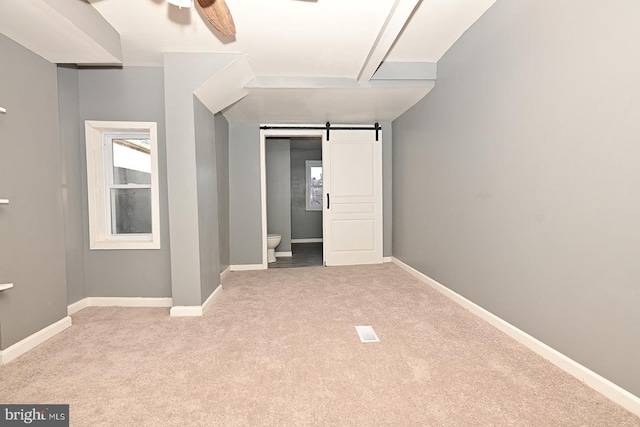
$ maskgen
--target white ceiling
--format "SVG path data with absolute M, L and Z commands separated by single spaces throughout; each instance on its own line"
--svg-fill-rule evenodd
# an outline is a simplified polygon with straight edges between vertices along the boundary
M 394 82 L 378 79 L 375 85 L 365 84 L 382 57 L 387 62 L 437 62 L 461 35 L 493 4 L 496 0 L 225 0 L 236 22 L 236 37 L 220 37 L 195 8 L 178 8 L 162 0 L 0 0 L 0 31 L 52 62 L 87 64 L 121 63 L 125 66 L 163 66 L 163 53 L 176 52 L 237 53 L 244 55 L 256 82 L 262 77 L 279 77 L 284 83 L 280 85 L 242 88 L 248 95 L 222 111 L 229 121 L 290 122 L 333 122 L 354 123 L 393 120 L 413 105 L 432 88 L 434 75 L 421 77 L 397 75 Z M 321 87 L 300 85 L 300 81 L 329 81 L 335 77 L 351 83 Z M 94 15 L 91 26 L 80 16 L 88 11 L 81 8 L 89 8 Z M 117 36 L 99 34 L 100 20 Z M 396 85 L 404 79 L 412 79 L 412 84 Z M 114 40 L 121 50 L 113 48 Z M 287 79 L 295 83 L 294 87 L 287 83 Z
M 161 0 L 88 0 L 121 35 L 124 65 L 162 65 L 164 52 L 230 52 L 243 53 L 247 55 L 256 75 L 281 76 L 326 76 L 353 77 L 359 72 L 393 4 L 393 0 L 322 0 L 314 1 L 292 0 L 226 0 L 235 22 L 237 33 L 236 37 L 218 37 L 196 9 L 180 9 Z

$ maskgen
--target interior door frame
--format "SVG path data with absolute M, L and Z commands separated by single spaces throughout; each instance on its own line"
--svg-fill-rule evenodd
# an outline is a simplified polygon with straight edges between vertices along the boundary
M 272 138 L 311 137 L 315 138 L 319 137 L 324 141 L 326 130 L 320 129 L 305 129 L 305 127 L 321 127 L 325 124 L 296 124 L 302 129 L 260 129 L 260 165 L 261 187 L 261 203 L 262 225 L 262 269 L 268 269 L 267 254 L 267 203 L 266 180 L 266 138 Z M 268 124 L 259 126 L 276 127 L 293 126 L 284 124 Z M 325 261 L 324 258 L 324 241 L 323 244 L 323 266 Z

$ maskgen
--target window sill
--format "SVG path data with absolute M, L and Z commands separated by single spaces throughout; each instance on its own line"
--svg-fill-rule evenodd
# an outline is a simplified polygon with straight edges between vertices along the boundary
M 157 250 L 161 249 L 160 243 L 152 241 L 100 241 L 91 243 L 90 250 Z

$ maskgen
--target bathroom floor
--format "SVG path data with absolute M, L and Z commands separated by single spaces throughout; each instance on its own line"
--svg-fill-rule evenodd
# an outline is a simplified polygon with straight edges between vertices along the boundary
M 268 264 L 268 268 L 289 268 L 300 267 L 319 266 L 323 265 L 323 244 L 321 243 L 292 243 L 292 257 L 279 257 L 276 262 Z

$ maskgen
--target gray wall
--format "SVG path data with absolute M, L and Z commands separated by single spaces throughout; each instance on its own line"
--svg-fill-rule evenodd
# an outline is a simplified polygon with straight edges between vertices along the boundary
M 267 138 L 265 146 L 266 156 L 266 176 L 267 206 L 267 232 L 270 234 L 280 234 L 282 238 L 281 242 L 275 252 L 291 252 L 291 230 L 292 226 L 291 203 L 290 150 L 289 138 Z
M 260 131 L 258 123 L 249 123 L 231 122 L 229 126 L 229 165 L 230 217 L 230 249 L 232 265 L 253 264 L 262 264 L 263 257 L 262 238 L 261 178 L 260 173 Z
M 380 125 L 382 129 L 382 153 L 383 195 L 383 257 L 391 257 L 393 253 L 392 248 L 393 242 L 392 238 L 393 234 L 393 199 L 392 184 L 393 180 L 392 167 L 392 142 L 393 138 L 392 131 L 392 122 L 381 122 Z
M 221 113 L 217 113 L 214 117 L 215 133 L 215 145 L 216 149 L 218 196 L 218 216 L 220 263 L 220 268 L 221 272 L 228 268 L 230 264 L 229 213 L 229 126 L 227 121 Z
M 67 286 L 67 296 L 69 304 L 88 297 L 86 277 L 85 252 L 85 236 L 84 231 L 87 227 L 86 219 L 84 213 L 86 208 L 83 204 L 83 188 L 86 188 L 86 181 L 82 172 L 85 161 L 84 153 L 84 136 L 79 119 L 80 114 L 79 107 L 79 73 L 77 68 L 58 66 L 58 92 L 62 174 L 62 196 L 65 230 L 65 251 Z
M 168 190 L 170 202 L 171 266 L 172 298 L 174 306 L 199 306 L 209 295 L 202 294 L 199 231 L 198 174 L 195 133 L 194 92 L 213 76 L 235 59 L 238 55 L 202 53 L 171 53 L 164 55 L 164 90 L 166 102 L 163 106 L 166 112 Z
M 197 189 L 200 272 L 201 304 L 216 289 L 220 281 L 220 259 L 218 217 L 218 180 L 216 168 L 217 164 L 215 140 L 215 127 L 214 116 L 201 101 L 194 97 L 195 140 L 196 158 Z
M 636 395 L 640 395 L 640 253 L 639 202 L 640 162 L 640 89 L 638 74 L 640 67 L 640 9 L 636 2 L 583 0 L 551 1 L 499 0 L 438 63 L 438 84 L 427 97 L 393 123 L 394 256 Z
M 294 145 L 291 150 L 291 160 L 290 164 L 291 172 L 291 239 L 323 238 L 322 211 L 306 211 L 306 160 L 322 160 L 322 147 L 321 140 L 306 140 L 291 138 Z M 306 144 L 309 148 L 303 148 L 298 144 Z
M 170 254 L 166 158 L 163 69 L 159 67 L 126 67 L 122 69 L 83 69 L 79 70 L 80 120 L 81 125 L 87 120 L 126 121 L 146 121 L 157 122 L 158 138 L 158 150 L 161 250 L 85 250 L 88 295 L 98 297 L 172 297 L 171 287 Z M 84 132 L 81 136 L 82 168 L 83 180 L 86 184 L 86 174 L 84 136 Z M 87 195 L 85 187 L 83 193 L 82 208 L 87 216 Z
M 0 83 L 0 106 L 7 108 L 7 114 L 0 115 L 0 198 L 10 199 L 10 205 L 0 205 L 0 283 L 13 283 L 15 288 L 0 292 L 0 349 L 4 349 L 39 330 L 67 316 L 67 302 L 64 227 L 61 182 L 62 172 L 58 113 L 57 72 L 55 66 L 0 34 Z

